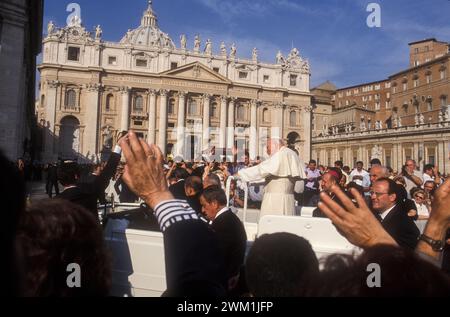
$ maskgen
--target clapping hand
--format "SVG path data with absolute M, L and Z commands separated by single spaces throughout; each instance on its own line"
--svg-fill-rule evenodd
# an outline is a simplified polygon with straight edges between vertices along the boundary
M 324 193 L 321 194 L 321 201 L 319 205 L 320 210 L 331 220 L 341 234 L 350 242 L 358 247 L 365 248 L 380 244 L 385 244 L 396 245 L 395 240 L 386 232 L 367 206 L 363 198 L 358 191 L 352 188 L 351 193 L 356 200 L 357 207 L 349 198 L 338 186 L 334 185 L 331 190 L 338 198 L 342 202 L 343 207 L 332 200 L 330 196 Z

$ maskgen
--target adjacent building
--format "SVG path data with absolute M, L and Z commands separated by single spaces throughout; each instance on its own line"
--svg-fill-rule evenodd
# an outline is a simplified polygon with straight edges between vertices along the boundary
M 372 158 L 378 158 L 386 165 L 400 171 L 406 159 L 413 158 L 420 164 L 429 163 L 438 165 L 441 172 L 450 173 L 449 141 L 450 133 L 450 104 L 449 100 L 450 90 L 450 63 L 449 44 L 432 39 L 410 43 L 410 67 L 383 80 L 334 90 L 326 91 L 333 110 L 324 117 L 322 104 L 314 97 L 312 157 L 325 165 L 331 165 L 338 159 L 353 167 L 357 160 L 363 161 L 366 167 Z M 310 90 L 315 94 L 316 89 Z

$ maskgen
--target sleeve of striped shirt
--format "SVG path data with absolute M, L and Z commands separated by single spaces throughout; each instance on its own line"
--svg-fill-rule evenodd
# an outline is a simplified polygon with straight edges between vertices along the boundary
M 157 218 L 160 227 L 163 232 L 169 228 L 173 224 L 184 221 L 194 220 L 198 220 L 199 218 L 195 211 L 194 211 L 186 201 L 182 200 L 172 200 L 168 201 L 164 201 L 159 204 L 155 207 L 155 214 Z

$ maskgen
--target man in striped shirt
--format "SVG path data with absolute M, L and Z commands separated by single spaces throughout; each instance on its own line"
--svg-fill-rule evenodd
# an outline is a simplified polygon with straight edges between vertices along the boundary
M 216 235 L 205 222 L 201 221 L 196 213 L 185 200 L 175 200 L 168 188 L 163 169 L 164 158 L 159 148 L 155 145 L 149 145 L 143 140 L 138 138 L 132 130 L 119 142 L 127 162 L 123 178 L 130 188 L 145 201 L 148 206 L 154 210 L 164 237 L 167 290 L 165 295 L 181 297 L 188 296 L 225 296 L 226 280 L 223 257 L 220 252 Z

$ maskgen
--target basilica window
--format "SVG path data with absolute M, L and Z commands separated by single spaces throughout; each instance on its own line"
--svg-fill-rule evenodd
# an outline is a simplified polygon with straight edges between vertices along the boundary
M 43 109 L 46 105 L 45 104 L 45 95 L 42 95 L 41 98 L 41 103 L 40 105 Z
M 108 94 L 107 98 L 106 99 L 106 104 L 105 109 L 107 112 L 111 111 L 111 110 L 114 106 L 114 96 L 112 94 Z
M 239 79 L 247 79 L 248 77 L 248 72 L 240 71 L 239 74 Z
M 66 92 L 65 101 L 65 107 L 69 109 L 75 109 L 76 107 L 76 92 L 72 89 L 71 89 Z
M 117 57 L 115 56 L 109 56 L 108 59 L 108 64 L 111 65 L 116 66 L 117 64 Z
M 268 109 L 264 109 L 263 112 L 263 122 L 265 123 L 269 123 L 270 121 L 270 114 Z
M 143 106 L 143 97 L 141 96 L 136 96 L 134 100 L 134 105 L 133 110 L 138 113 L 142 113 L 144 109 Z
M 218 118 L 218 106 L 216 102 L 214 102 L 213 104 L 212 102 L 211 108 L 211 112 L 210 114 L 212 118 Z
M 297 115 L 295 111 L 291 111 L 293 112 L 290 112 L 290 126 L 295 127 L 293 126 L 297 126 Z
M 428 111 L 432 111 L 433 109 L 432 100 L 430 97 L 427 101 L 427 109 Z
M 430 84 L 432 80 L 432 76 L 431 73 L 428 73 L 426 76 L 426 80 L 427 84 Z
M 214 67 L 213 70 L 214 72 L 219 73 L 220 69 L 218 67 Z
M 178 63 L 174 62 L 171 62 L 171 66 L 170 69 L 173 70 L 177 68 L 178 68 Z
M 175 99 L 170 99 L 168 105 L 168 114 L 171 115 L 175 114 Z
M 68 50 L 68 60 L 71 61 L 79 61 L 80 59 L 80 48 L 78 47 L 69 47 Z
M 297 86 L 297 77 L 299 76 L 295 75 L 290 75 L 290 86 L 294 87 Z
M 243 105 L 239 105 L 241 106 L 238 106 L 237 111 L 237 120 L 241 121 L 245 120 L 245 107 Z
M 445 73 L 445 69 L 441 69 L 440 72 L 440 78 L 441 80 L 445 79 L 446 74 Z
M 139 67 L 147 67 L 148 62 L 147 61 L 146 59 L 138 58 L 136 60 L 136 66 Z
M 270 81 L 270 76 L 268 75 L 264 75 L 263 78 L 263 82 L 265 83 L 269 83 Z
M 198 108 L 197 101 L 193 99 L 191 99 L 188 104 L 187 110 L 189 116 L 194 116 L 198 114 Z

